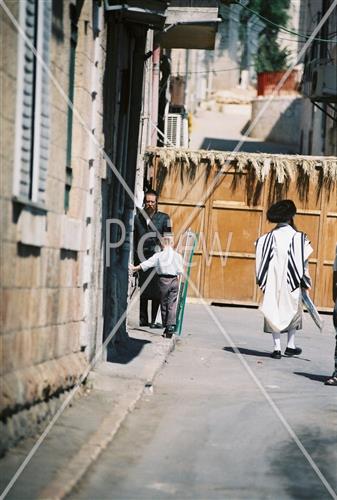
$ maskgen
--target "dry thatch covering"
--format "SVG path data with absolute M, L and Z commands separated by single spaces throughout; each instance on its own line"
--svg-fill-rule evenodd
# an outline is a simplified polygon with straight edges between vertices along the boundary
M 225 174 L 230 170 L 240 174 L 246 173 L 250 184 L 250 200 L 253 204 L 257 203 L 261 187 L 269 176 L 272 180 L 274 193 L 270 193 L 270 199 L 282 197 L 282 193 L 286 192 L 291 181 L 295 181 L 301 199 L 306 199 L 308 195 L 309 183 L 314 181 L 317 186 L 317 196 L 324 186 L 329 194 L 337 185 L 337 157 L 270 154 L 264 153 L 223 152 L 219 151 L 199 150 L 195 151 L 181 148 L 158 148 L 148 148 L 145 154 L 145 163 L 149 166 L 157 165 L 157 183 L 156 188 L 160 192 L 171 168 L 178 165 L 181 169 L 181 177 L 182 181 L 187 177 L 191 183 L 195 178 L 197 170 L 201 168 L 205 170 L 205 183 L 213 169 L 218 173 Z

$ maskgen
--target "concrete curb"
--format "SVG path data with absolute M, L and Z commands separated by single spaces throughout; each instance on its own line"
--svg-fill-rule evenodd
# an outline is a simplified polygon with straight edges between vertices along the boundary
M 170 353 L 175 349 L 176 340 L 174 337 L 170 340 L 165 342 L 164 349 L 157 358 L 157 362 L 153 364 L 152 375 L 147 374 L 146 379 L 140 377 L 140 379 L 128 378 L 115 376 L 114 381 L 118 380 L 119 385 L 123 379 L 128 383 L 127 392 L 118 402 L 107 416 L 102 421 L 98 429 L 70 460 L 64 467 L 57 472 L 56 476 L 40 493 L 38 499 L 62 499 L 73 490 L 89 468 L 109 444 L 117 433 L 121 425 L 129 413 L 133 410 L 145 391 L 146 386 L 153 382 L 154 378 L 165 362 Z M 132 381 L 132 387 L 129 386 Z

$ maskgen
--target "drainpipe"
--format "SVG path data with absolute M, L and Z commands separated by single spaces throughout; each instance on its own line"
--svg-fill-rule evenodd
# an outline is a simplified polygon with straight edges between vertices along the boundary
M 160 46 L 154 46 L 152 59 L 153 63 L 152 82 L 152 107 L 151 112 L 152 120 L 151 118 L 152 124 L 151 143 L 152 147 L 157 145 L 157 131 L 155 127 L 159 126 L 158 125 L 158 109 L 159 91 L 160 69 Z
M 190 96 L 191 94 L 189 73 L 190 59 L 190 54 L 188 48 L 185 52 L 185 80 L 184 99 L 185 109 L 187 109 L 189 113 L 190 112 L 192 111 L 190 105 L 190 100 L 191 102 Z
M 153 65 L 153 55 L 148 62 L 148 70 L 146 74 L 147 101 L 146 107 L 147 121 L 146 135 L 145 142 L 145 146 L 144 151 L 147 146 L 151 145 L 152 131 L 152 122 L 151 124 L 152 116 L 151 112 L 152 108 L 152 101 L 153 91 L 152 87 Z M 153 52 L 154 42 L 154 34 L 152 30 L 148 30 L 148 50 Z

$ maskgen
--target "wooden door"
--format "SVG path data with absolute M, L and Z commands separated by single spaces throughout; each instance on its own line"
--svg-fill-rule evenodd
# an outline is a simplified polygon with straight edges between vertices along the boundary
M 160 196 L 160 209 L 171 215 L 177 240 L 182 232 L 190 228 L 199 234 L 199 241 L 193 263 L 189 296 L 195 298 L 202 297 L 208 302 L 215 302 L 242 305 L 258 305 L 262 295 L 255 283 L 255 242 L 257 238 L 274 227 L 266 220 L 266 213 L 277 187 L 274 176 L 270 174 L 263 184 L 252 186 L 249 169 L 239 174 L 233 167 L 220 176 L 220 180 L 209 196 L 207 192 L 219 170 L 213 167 L 211 174 L 207 176 L 206 165 L 201 163 L 191 177 L 178 163 L 169 169 Z M 323 311 L 332 311 L 332 267 L 337 239 L 337 199 L 336 186 L 320 186 L 320 171 L 318 171 L 308 179 L 306 193 L 301 187 L 302 180 L 295 177 L 282 187 L 282 197 L 293 199 L 298 209 L 296 219 L 297 228 L 308 235 L 314 250 L 309 260 L 309 267 L 313 282 L 312 296 L 319 309 Z M 156 185 L 156 167 L 153 184 Z

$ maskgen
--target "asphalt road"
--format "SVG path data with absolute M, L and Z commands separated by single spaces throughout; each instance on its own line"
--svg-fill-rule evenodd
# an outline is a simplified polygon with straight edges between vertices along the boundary
M 324 333 L 320 333 L 305 314 L 303 333 L 299 334 L 297 342 L 303 349 L 302 355 L 296 358 L 270 359 L 269 354 L 272 348 L 270 335 L 262 333 L 262 318 L 257 310 L 252 309 L 211 307 L 209 313 L 202 305 L 188 305 L 185 323 L 185 333 L 156 379 L 154 384 L 125 421 L 114 440 L 90 469 L 70 498 L 75 499 L 180 499 L 320 499 L 337 498 L 323 483 L 327 482 L 337 493 L 337 454 L 336 439 L 337 393 L 336 388 L 324 386 L 322 381 L 332 372 L 334 339 L 331 316 L 325 316 L 326 327 Z M 241 349 L 242 357 L 233 351 L 230 339 Z M 309 459 L 305 458 L 299 446 L 304 446 Z M 218 318 L 221 329 L 215 323 L 213 314 Z M 320 478 L 312 467 L 318 467 Z

